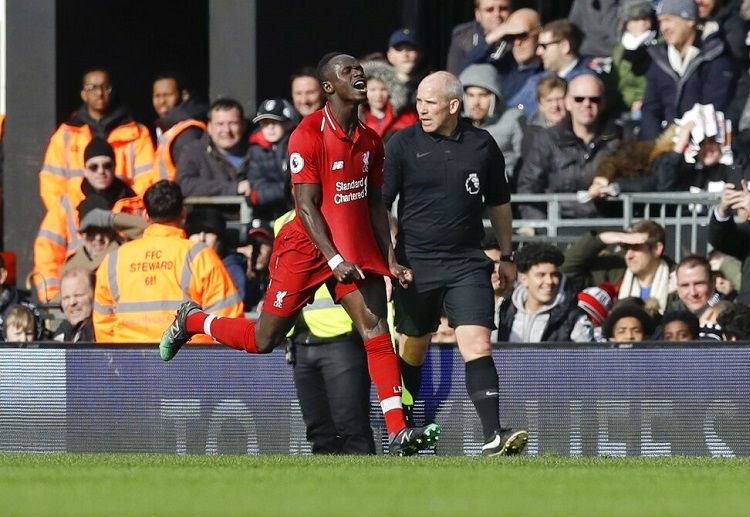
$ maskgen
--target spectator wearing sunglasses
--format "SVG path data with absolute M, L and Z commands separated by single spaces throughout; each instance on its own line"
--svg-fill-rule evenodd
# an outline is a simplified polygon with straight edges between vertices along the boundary
M 60 269 L 69 257 L 73 255 L 84 243 L 83 234 L 87 235 L 95 233 L 96 228 L 90 227 L 76 231 L 80 226 L 80 215 L 79 210 L 83 207 L 109 210 L 113 213 L 123 212 L 133 214 L 140 213 L 142 205 L 141 199 L 135 193 L 124 181 L 115 176 L 116 165 L 115 152 L 110 144 L 103 138 L 94 137 L 84 150 L 84 177 L 78 189 L 72 189 L 62 196 L 60 204 L 50 209 L 42 221 L 34 246 L 34 283 L 39 301 L 46 302 L 52 300 L 58 294 L 60 285 Z M 112 229 L 101 228 L 109 233 Z
M 526 157 L 518 175 L 517 192 L 522 193 L 552 193 L 581 192 L 588 197 L 577 202 L 562 203 L 562 217 L 593 217 L 597 215 L 597 208 L 593 202 L 608 185 L 600 185 L 594 181 L 598 163 L 616 149 L 620 141 L 620 132 L 614 122 L 605 118 L 605 88 L 603 82 L 594 74 L 581 74 L 571 81 L 565 99 L 565 105 L 569 115 L 558 124 L 542 131 L 535 138 L 535 152 Z M 521 204 L 519 208 L 523 219 L 547 218 L 545 208 L 530 204 Z

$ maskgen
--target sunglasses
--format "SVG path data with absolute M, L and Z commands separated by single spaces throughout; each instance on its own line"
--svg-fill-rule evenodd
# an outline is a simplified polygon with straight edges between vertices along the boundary
M 576 103 L 583 103 L 587 98 L 591 103 L 595 104 L 599 104 L 602 100 L 602 97 L 600 96 L 574 96 L 573 99 Z
M 540 42 L 537 44 L 537 48 L 541 48 L 544 51 L 546 51 L 547 47 L 551 45 L 560 43 L 563 40 L 554 40 L 556 41 L 552 41 L 544 43 Z
M 87 166 L 87 169 L 92 172 L 96 172 L 100 170 L 112 170 L 114 166 L 115 165 L 111 162 L 102 164 L 97 163 L 91 164 Z

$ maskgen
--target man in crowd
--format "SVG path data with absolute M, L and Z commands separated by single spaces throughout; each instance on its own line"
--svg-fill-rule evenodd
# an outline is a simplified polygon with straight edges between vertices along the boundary
M 641 139 L 655 139 L 666 125 L 679 118 L 696 104 L 712 104 L 717 111 L 724 111 L 731 99 L 736 74 L 732 60 L 725 49 L 725 45 L 715 25 L 706 24 L 703 31 L 699 32 L 696 1 L 692 0 L 662 0 L 657 9 L 660 31 L 665 41 L 648 49 L 652 62 L 646 74 L 646 89 L 642 108 Z
M 181 306 L 172 325 L 165 330 L 160 345 L 161 359 L 170 361 L 192 334 L 204 333 L 233 348 L 251 353 L 269 353 L 283 342 L 303 307 L 309 303 L 320 286 L 326 283 L 335 302 L 340 302 L 353 321 L 364 342 L 370 375 L 375 385 L 389 436 L 391 454 L 406 456 L 435 445 L 441 429 L 435 424 L 407 429 L 401 403 L 401 378 L 386 319 L 386 302 L 383 275 L 391 276 L 406 284 L 412 280 L 412 272 L 396 262 L 390 238 L 387 212 L 381 198 L 383 150 L 379 137 L 358 119 L 359 106 L 366 100 L 366 79 L 362 65 L 352 56 L 334 52 L 323 56 L 317 72 L 328 99 L 324 109 L 306 117 L 292 134 L 289 144 L 290 161 L 297 217 L 280 230 L 270 262 L 270 287 L 257 323 L 240 318 L 218 318 L 205 312 L 194 302 L 188 301 Z
M 564 255 L 556 246 L 545 243 L 531 243 L 521 247 L 516 255 L 519 283 L 512 293 L 500 306 L 498 312 L 498 341 L 530 343 L 549 341 L 564 341 L 589 342 L 593 340 L 593 326 L 587 314 L 579 308 L 576 296 L 563 289 L 563 276 L 559 269 L 563 262 Z
M 62 276 L 60 289 L 62 309 L 66 319 L 56 330 L 52 336 L 55 341 L 70 342 L 94 342 L 94 331 L 92 318 L 93 302 L 93 290 L 94 278 L 91 272 L 81 268 L 68 269 Z
M 593 74 L 581 74 L 570 82 L 565 100 L 569 116 L 559 124 L 535 136 L 534 144 L 535 152 L 526 158 L 518 174 L 518 193 L 550 193 L 588 191 L 592 198 L 598 197 L 605 186 L 593 184 L 596 168 L 601 159 L 612 152 L 620 144 L 619 131 L 614 122 L 605 117 L 605 90 L 603 82 Z M 596 217 L 597 209 L 592 200 L 584 203 L 563 203 L 561 209 L 562 217 Z M 518 207 L 524 219 L 546 218 L 545 210 L 529 204 Z
M 695 255 L 688 255 L 681 260 L 676 268 L 677 293 L 679 299 L 672 303 L 671 308 L 677 309 L 685 308 L 700 318 L 709 306 L 709 302 L 714 303 L 719 299 L 711 300 L 714 293 L 710 263 L 703 257 Z
M 420 66 L 422 58 L 422 53 L 420 44 L 413 29 L 407 28 L 403 28 L 397 30 L 390 36 L 386 56 L 387 60 L 394 68 L 396 72 L 398 80 L 406 87 L 407 93 L 407 97 L 411 103 L 415 102 L 415 93 L 418 85 L 424 74 Z
M 56 297 L 59 291 L 61 266 L 84 244 L 92 255 L 99 255 L 97 248 L 105 248 L 114 237 L 113 232 L 95 232 L 94 230 L 83 232 L 87 240 L 82 240 L 79 234 L 80 209 L 90 205 L 117 213 L 121 212 L 137 214 L 141 211 L 142 203 L 133 190 L 121 179 L 115 176 L 116 164 L 116 154 L 112 146 L 104 139 L 96 137 L 89 142 L 84 151 L 84 177 L 76 190 L 72 189 L 62 196 L 59 204 L 48 211 L 41 223 L 37 237 L 34 242 L 34 284 L 39 300 L 46 302 Z
M 670 263 L 663 257 L 666 236 L 663 228 L 656 222 L 649 220 L 642 220 L 632 224 L 623 232 L 606 231 L 601 233 L 587 232 L 572 246 L 565 251 L 565 259 L 561 269 L 577 290 L 587 286 L 596 285 L 606 282 L 614 284 L 620 298 L 635 297 L 642 299 L 655 298 L 659 303 L 659 308 L 662 313 L 667 309 L 669 290 Z M 606 247 L 618 245 L 625 251 L 621 254 L 602 254 Z
M 324 101 L 324 95 L 313 67 L 305 67 L 297 73 L 291 76 L 290 85 L 292 102 L 301 119 L 322 108 Z
M 244 111 L 240 103 L 233 99 L 222 98 L 213 102 L 209 108 L 206 132 L 200 139 L 188 144 L 178 161 L 176 178 L 185 196 L 251 195 L 251 186 L 247 178 L 247 170 L 249 166 L 249 146 L 246 134 L 246 122 L 244 118 Z
M 461 72 L 463 63 L 466 57 L 473 49 L 481 44 L 486 47 L 485 35 L 498 28 L 510 16 L 512 9 L 512 0 L 474 0 L 474 7 L 475 20 L 461 24 L 453 28 L 450 46 L 448 53 L 446 69 L 450 72 L 456 74 Z
M 217 254 L 202 242 L 194 243 L 186 238 L 182 227 L 185 216 L 182 192 L 176 183 L 163 180 L 151 186 L 144 196 L 145 209 L 150 224 L 143 233 L 143 238 L 126 243 L 105 257 L 96 274 L 94 321 L 96 341 L 107 343 L 153 343 L 159 340 L 163 328 L 169 324 L 177 307 L 186 299 L 196 300 L 220 316 L 233 317 L 243 316 L 242 303 L 226 270 Z
M 159 117 L 155 123 L 157 135 L 157 146 L 153 173 L 149 185 L 162 179 L 175 180 L 178 161 L 187 144 L 199 139 L 203 134 L 206 128 L 205 120 L 206 105 L 196 99 L 185 86 L 184 81 L 177 73 L 162 73 L 153 81 L 152 101 L 154 109 Z
M 522 111 L 516 108 L 507 107 L 501 91 L 500 76 L 493 66 L 488 64 L 479 64 L 469 66 L 458 76 L 464 88 L 463 105 L 464 109 L 463 114 L 471 120 L 472 124 L 476 127 L 484 129 L 490 133 L 500 149 L 505 160 L 505 169 L 506 175 L 509 179 L 513 177 L 516 164 L 520 157 L 523 134 L 522 124 L 524 120 Z
M 522 8 L 513 12 L 504 23 L 485 36 L 487 45 L 478 44 L 465 59 L 462 65 L 461 70 L 475 63 L 489 63 L 496 67 L 500 75 L 503 95 L 510 106 L 517 106 L 523 103 L 516 99 L 516 95 L 523 87 L 527 81 L 544 72 L 543 64 L 537 53 L 538 38 L 541 27 L 541 22 L 538 13 L 532 9 Z
M 417 94 L 417 107 L 420 123 L 398 132 L 389 142 L 386 156 L 384 200 L 389 207 L 399 195 L 396 258 L 414 271 L 414 282 L 408 286 L 397 286 L 394 294 L 396 327 L 401 336 L 400 347 L 404 385 L 413 397 L 419 392 L 421 373 L 431 335 L 438 327 L 442 309 L 455 331 L 458 346 L 465 363 L 466 387 L 481 421 L 484 438 L 482 455 L 507 455 L 521 453 L 529 436 L 526 430 L 505 428 L 500 425 L 498 377 L 491 352 L 490 334 L 494 326 L 494 298 L 490 278 L 494 264 L 480 248 L 484 233 L 482 218 L 486 207 L 500 248 L 500 273 L 511 283 L 515 275 L 512 254 L 510 192 L 504 173 L 505 168 L 502 154 L 489 133 L 459 119 L 463 94 L 461 82 L 449 72 L 438 72 L 428 76 L 420 83 Z
M 94 68 L 83 74 L 81 94 L 82 105 L 51 137 L 39 176 L 40 195 L 48 212 L 59 206 L 63 195 L 69 190 L 77 191 L 83 179 L 85 162 L 83 152 L 93 137 L 104 139 L 112 145 L 116 159 L 115 175 L 132 187 L 141 175 L 149 175 L 153 167 L 154 150 L 148 128 L 135 122 L 124 107 L 113 105 L 114 92 L 109 73 L 102 68 Z
M 725 184 L 719 203 L 712 211 L 709 226 L 709 242 L 718 250 L 732 256 L 742 261 L 742 271 L 737 301 L 750 304 L 750 192 L 746 181 L 742 181 L 738 187 L 730 183 Z M 736 214 L 742 222 L 738 225 L 733 215 Z

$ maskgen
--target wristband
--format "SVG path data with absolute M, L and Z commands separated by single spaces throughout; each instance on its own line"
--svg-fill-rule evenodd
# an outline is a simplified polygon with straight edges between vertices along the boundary
M 508 255 L 501 254 L 499 260 L 503 262 L 514 263 L 515 256 L 514 253 L 512 253 Z
M 341 256 L 340 254 L 337 254 L 327 261 L 327 262 L 331 270 L 334 271 L 338 265 L 345 261 L 344 260 Z

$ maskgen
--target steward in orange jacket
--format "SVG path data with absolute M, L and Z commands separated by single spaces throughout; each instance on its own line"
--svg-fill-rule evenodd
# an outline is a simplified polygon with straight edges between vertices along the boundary
M 44 159 L 44 163 L 39 174 L 40 195 L 45 206 L 48 211 L 59 205 L 62 197 L 68 191 L 77 190 L 83 179 L 84 160 L 83 155 L 84 150 L 93 137 L 97 136 L 106 140 L 111 144 L 115 152 L 117 165 L 115 175 L 132 187 L 140 175 L 152 173 L 154 158 L 154 148 L 147 128 L 135 122 L 123 106 L 111 109 L 112 88 L 107 71 L 93 70 L 84 75 L 81 97 L 84 103 L 79 110 L 52 135 Z
M 114 213 L 127 213 L 139 216 L 143 211 L 142 200 L 121 180 L 114 176 L 115 162 L 113 149 L 107 142 L 99 138 L 95 138 L 89 144 L 84 152 L 86 167 L 84 177 L 77 190 L 71 190 L 62 196 L 58 204 L 49 210 L 42 221 L 33 249 L 34 261 L 34 269 L 33 282 L 39 301 L 49 301 L 59 292 L 60 278 L 60 270 L 69 256 L 82 246 L 83 242 L 79 230 L 79 207 L 85 201 L 94 207 L 110 210 Z
M 175 181 L 178 159 L 185 145 L 200 138 L 206 129 L 205 121 L 207 105 L 191 95 L 189 91 L 183 87 L 182 79 L 175 74 L 166 73 L 158 76 L 153 84 L 152 102 L 155 110 L 160 118 L 155 122 L 157 141 L 157 146 L 153 171 L 150 175 L 140 177 L 136 190 L 143 191 L 157 181 L 164 179 Z
M 96 341 L 106 343 L 159 343 L 163 329 L 173 322 L 176 309 L 185 299 L 191 299 L 213 314 L 236 317 L 243 315 L 242 302 L 230 277 L 217 254 L 203 242 L 195 243 L 187 239 L 181 225 L 185 214 L 180 187 L 175 182 L 161 181 L 149 188 L 144 197 L 144 202 L 151 225 L 145 230 L 142 238 L 124 244 L 105 258 L 97 271 L 93 315 Z M 207 335 L 204 340 L 194 338 L 192 342 L 211 342 Z

